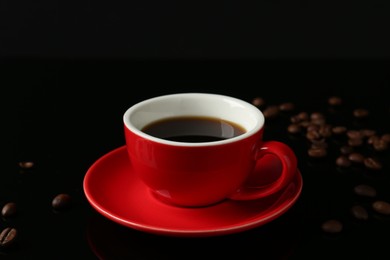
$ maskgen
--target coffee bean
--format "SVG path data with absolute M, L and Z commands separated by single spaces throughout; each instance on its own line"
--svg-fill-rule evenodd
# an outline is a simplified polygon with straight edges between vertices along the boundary
M 364 164 L 368 169 L 375 170 L 381 170 L 383 168 L 382 164 L 378 159 L 370 157 L 368 157 L 364 159 Z
M 71 203 L 71 196 L 68 194 L 62 193 L 55 196 L 52 201 L 52 207 L 56 210 L 61 210 L 69 207 Z
M 373 187 L 369 185 L 365 184 L 359 184 L 354 187 L 354 193 L 360 196 L 369 197 L 373 198 L 376 197 L 377 193 L 376 189 Z
M 308 155 L 311 157 L 315 158 L 319 158 L 326 157 L 327 155 L 327 150 L 325 148 L 319 147 L 321 148 L 309 148 L 308 151 Z
M 381 137 L 381 139 L 385 141 L 386 142 L 390 143 L 390 133 L 386 133 L 388 134 L 383 134 Z
M 252 104 L 257 107 L 263 106 L 265 103 L 264 99 L 260 97 L 256 97 L 252 100 Z
M 364 129 L 360 130 L 361 134 L 365 137 L 369 137 L 368 138 L 372 136 L 376 135 L 376 131 L 372 129 Z
M 369 111 L 367 109 L 361 108 L 356 108 L 358 109 L 354 109 L 353 112 L 353 116 L 357 118 L 364 118 L 368 116 L 369 115 Z
M 263 114 L 265 118 L 274 118 L 278 116 L 279 114 L 279 107 L 275 105 L 271 105 L 267 107 L 263 110 Z
M 359 205 L 356 205 L 351 208 L 351 213 L 356 219 L 363 220 L 367 220 L 369 216 L 368 213 L 368 212 L 363 206 Z
M 322 138 L 322 137 L 319 131 L 317 130 L 310 130 L 312 131 L 307 131 L 306 136 L 307 139 L 311 141 L 314 140 L 318 140 Z
M 350 167 L 352 163 L 351 162 L 348 158 L 347 156 L 343 155 L 342 155 L 337 158 L 336 159 L 336 165 L 340 167 L 347 168 L 345 167 Z
M 343 126 L 334 126 L 332 129 L 332 133 L 338 135 L 339 135 L 343 134 L 347 132 L 347 127 Z
M 359 164 L 364 162 L 364 158 L 365 158 L 361 153 L 353 152 L 348 155 L 348 158 L 351 162 L 355 163 L 359 163 Z
M 341 97 L 337 96 L 331 96 L 330 98 L 329 96 L 328 103 L 329 105 L 334 106 L 338 106 L 342 104 L 342 100 Z
M 381 214 L 388 215 L 390 215 L 390 203 L 386 201 L 380 200 L 379 200 L 372 203 L 372 208 L 377 212 Z
M 30 161 L 22 161 L 18 163 L 20 168 L 25 169 L 29 169 L 33 167 L 34 167 L 34 162 Z
M 374 140 L 372 144 L 372 145 L 374 149 L 374 150 L 379 151 L 384 151 L 388 149 L 389 147 L 389 143 L 383 139 L 381 138 L 382 139 Z
M 7 227 L 0 233 L 0 247 L 8 247 L 12 245 L 15 241 L 17 237 L 17 231 L 15 228 Z
M 310 120 L 313 121 L 321 119 L 325 119 L 325 118 L 324 114 L 323 114 L 319 112 L 314 112 L 310 114 Z
M 380 140 L 380 137 L 376 135 L 372 135 L 374 136 L 370 136 L 367 140 L 367 143 L 372 145 L 372 144 L 378 140 Z
M 321 226 L 322 230 L 327 233 L 338 233 L 342 231 L 343 227 L 343 225 L 341 221 L 336 219 L 330 219 L 325 221 L 324 221 Z
M 287 129 L 288 132 L 292 134 L 294 134 L 301 133 L 302 131 L 302 127 L 300 125 L 296 124 L 290 124 Z
M 7 218 L 15 216 L 17 211 L 16 203 L 12 202 L 7 202 L 3 207 L 1 213 L 3 217 Z
M 354 150 L 354 148 L 353 147 L 348 145 L 343 145 L 345 146 L 341 146 L 340 149 L 341 154 L 346 155 L 347 155 L 353 152 Z
M 279 110 L 282 111 L 291 111 L 295 109 L 295 104 L 291 102 L 286 102 L 279 105 Z
M 346 132 L 348 138 L 353 139 L 362 139 L 363 137 L 363 135 L 361 131 L 355 130 L 348 130 L 347 133 Z
M 352 139 L 348 139 L 348 145 L 352 146 L 353 147 L 359 147 L 363 145 L 364 143 L 364 142 L 362 138 L 350 138 Z
M 321 139 L 319 140 L 312 140 L 310 148 L 326 148 L 324 149 L 328 148 L 328 143 L 324 140 L 326 139 Z
M 320 135 L 323 137 L 328 138 L 332 136 L 332 126 L 327 124 L 323 125 L 321 125 L 319 131 Z

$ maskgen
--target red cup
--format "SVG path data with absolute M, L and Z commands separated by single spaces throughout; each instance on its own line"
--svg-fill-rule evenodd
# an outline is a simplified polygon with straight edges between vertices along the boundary
M 297 172 L 297 160 L 295 154 L 288 145 L 278 141 L 263 141 L 264 123 L 264 116 L 258 108 L 247 102 L 236 98 L 223 95 L 206 93 L 179 93 L 155 97 L 140 102 L 127 109 L 123 116 L 125 138 L 128 155 L 134 171 L 155 196 L 163 202 L 177 206 L 192 207 L 208 206 L 222 201 L 226 199 L 237 200 L 250 200 L 263 198 L 281 190 L 289 184 Z M 208 117 L 220 119 L 235 123 L 245 129 L 245 133 L 218 141 L 194 142 L 171 141 L 142 132 L 144 127 L 159 120 L 176 117 Z M 281 172 L 279 177 L 271 183 L 255 188 L 248 180 L 254 173 L 259 178 L 269 179 L 266 171 L 255 170 L 256 164 L 266 160 L 269 154 L 276 156 L 281 162 Z

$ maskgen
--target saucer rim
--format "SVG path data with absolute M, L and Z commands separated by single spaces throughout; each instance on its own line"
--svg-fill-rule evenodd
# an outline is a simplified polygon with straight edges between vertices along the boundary
M 96 159 L 88 169 L 83 180 L 83 190 L 89 204 L 99 213 L 110 220 L 128 228 L 131 228 L 139 231 L 162 235 L 169 236 L 203 237 L 208 236 L 225 235 L 244 231 L 264 225 L 284 214 L 294 205 L 300 196 L 303 188 L 303 179 L 300 171 L 297 167 L 297 172 L 293 182 L 297 182 L 296 190 L 293 195 L 287 199 L 280 202 L 277 204 L 282 204 L 288 201 L 288 203 L 281 208 L 279 206 L 270 214 L 264 217 L 256 218 L 252 221 L 238 225 L 231 225 L 224 227 L 218 228 L 194 230 L 165 228 L 152 225 L 148 225 L 142 224 L 123 218 L 112 212 L 94 199 L 90 191 L 89 184 L 89 180 L 96 168 L 98 168 L 99 164 L 111 157 L 126 151 L 126 146 L 122 144 L 122 146 L 115 148 Z

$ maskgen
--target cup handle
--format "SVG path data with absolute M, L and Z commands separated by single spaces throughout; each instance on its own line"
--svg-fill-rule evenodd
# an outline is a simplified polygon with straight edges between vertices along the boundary
M 278 179 L 269 184 L 265 186 L 259 187 L 240 187 L 236 192 L 232 194 L 229 198 L 233 200 L 248 200 L 259 199 L 273 194 L 279 191 L 284 188 L 290 183 L 297 172 L 297 159 L 295 154 L 289 146 L 281 142 L 277 141 L 267 141 L 262 144 L 256 156 L 256 160 L 260 160 L 263 156 L 268 155 L 272 155 L 276 156 L 281 163 L 282 166 L 281 173 Z

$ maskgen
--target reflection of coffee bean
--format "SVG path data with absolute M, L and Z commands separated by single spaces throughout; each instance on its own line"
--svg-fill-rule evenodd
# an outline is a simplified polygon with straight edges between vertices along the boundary
M 378 200 L 378 201 L 373 202 L 372 207 L 375 211 L 381 214 L 388 215 L 390 215 L 390 203 L 382 200 Z
M 71 203 L 71 198 L 69 194 L 62 193 L 57 195 L 56 195 L 52 201 L 52 207 L 56 210 L 61 210 L 69 207 Z
M 326 221 L 322 223 L 321 227 L 324 232 L 329 233 L 338 233 L 342 231 L 343 227 L 343 225 L 341 221 L 334 219 L 329 219 L 331 220 L 326 220 Z
M 8 247 L 14 243 L 16 239 L 17 235 L 17 231 L 15 228 L 7 227 L 0 233 L 0 247 Z
M 359 184 L 354 187 L 354 193 L 360 196 L 371 197 L 376 197 L 377 193 L 376 189 L 373 187 L 369 185 L 365 184 Z
M 8 202 L 10 203 L 6 203 L 3 207 L 1 212 L 2 216 L 6 218 L 14 216 L 16 214 L 17 206 L 16 208 L 16 203 L 12 202 Z
M 351 208 L 351 213 L 356 219 L 363 220 L 367 220 L 369 216 L 367 211 L 363 206 L 359 205 L 356 205 Z

